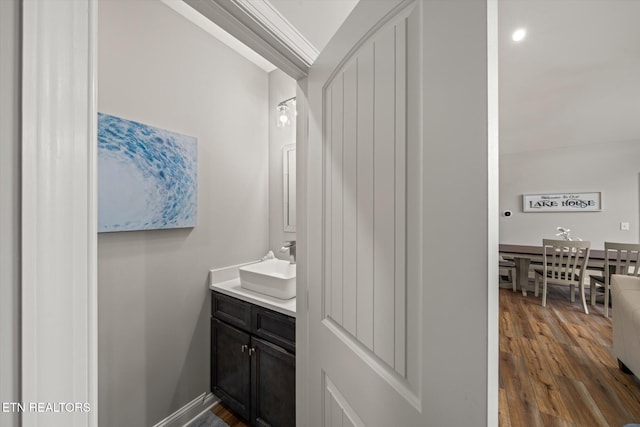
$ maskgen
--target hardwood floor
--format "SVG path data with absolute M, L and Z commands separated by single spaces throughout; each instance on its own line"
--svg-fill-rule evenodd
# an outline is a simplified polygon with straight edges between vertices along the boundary
M 212 412 L 220 418 L 231 427 L 249 427 L 249 424 L 237 416 L 227 407 L 222 403 L 220 403 L 212 408 Z
M 602 302 L 594 309 L 589 305 L 590 315 L 584 313 L 578 300 L 574 303 L 569 302 L 569 289 L 562 286 L 549 286 L 547 307 L 541 307 L 541 299 L 530 293 L 524 298 L 521 293 L 506 289 L 500 289 L 500 318 L 499 419 L 501 427 L 570 426 L 580 427 L 603 426 L 620 427 L 628 423 L 640 423 L 640 382 L 635 376 L 624 374 L 619 368 L 612 351 L 612 333 L 611 320 L 602 316 Z M 616 314 L 610 310 L 611 317 Z

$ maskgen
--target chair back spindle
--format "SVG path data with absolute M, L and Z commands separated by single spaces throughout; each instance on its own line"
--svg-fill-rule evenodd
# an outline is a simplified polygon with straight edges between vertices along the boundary
M 543 239 L 543 268 L 534 270 L 536 274 L 535 287 L 535 294 L 538 295 L 539 279 L 542 278 L 543 286 L 542 305 L 546 307 L 547 293 L 547 285 L 550 283 L 570 286 L 571 301 L 573 302 L 575 298 L 574 288 L 579 287 L 584 312 L 588 313 L 584 292 L 583 278 L 585 274 L 590 252 L 590 242 L 586 241 L 574 241 L 547 239 Z
M 544 262 L 543 269 L 548 278 L 554 281 L 569 284 L 575 284 L 578 278 L 581 280 L 584 275 L 590 251 L 590 243 L 582 241 L 570 241 L 547 239 L 543 239 L 543 252 Z
M 590 284 L 591 304 L 595 306 L 596 300 L 596 290 L 597 286 L 604 286 L 604 316 L 608 318 L 609 312 L 610 282 L 612 274 L 626 275 L 638 277 L 640 274 L 640 244 L 604 242 L 604 272 L 603 276 L 595 275 L 590 275 Z
M 611 274 L 619 274 L 633 276 L 640 276 L 640 262 L 639 258 L 640 252 L 640 244 L 605 242 L 605 279 L 606 283 L 609 283 Z

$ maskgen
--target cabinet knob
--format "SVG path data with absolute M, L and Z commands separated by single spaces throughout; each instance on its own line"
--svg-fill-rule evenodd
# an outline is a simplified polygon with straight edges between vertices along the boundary
M 248 346 L 246 345 L 242 345 L 241 347 L 241 351 L 244 353 L 248 348 Z
M 255 354 L 256 350 L 255 352 L 255 348 L 250 348 L 249 350 L 249 354 L 250 356 L 254 354 Z

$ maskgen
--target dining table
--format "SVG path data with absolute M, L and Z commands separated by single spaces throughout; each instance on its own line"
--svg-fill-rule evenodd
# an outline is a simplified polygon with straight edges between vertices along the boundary
M 543 247 L 534 245 L 503 244 L 499 244 L 499 255 L 506 259 L 508 258 L 513 259 L 516 270 L 516 285 L 522 292 L 525 297 L 527 294 L 529 267 L 533 264 L 542 266 L 543 262 Z M 592 249 L 587 260 L 587 270 L 591 270 L 595 271 L 604 272 L 605 254 L 605 250 Z

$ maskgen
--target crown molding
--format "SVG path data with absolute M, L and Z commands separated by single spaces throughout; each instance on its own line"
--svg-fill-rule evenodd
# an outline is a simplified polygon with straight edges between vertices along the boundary
M 267 0 L 230 0 L 263 27 L 276 38 L 286 45 L 309 66 L 314 62 L 320 52 Z
M 310 43 L 266 0 L 184 0 L 184 2 L 260 55 L 272 64 L 296 80 L 305 77 L 308 73 L 309 67 L 315 60 L 318 54 L 317 49 Z

